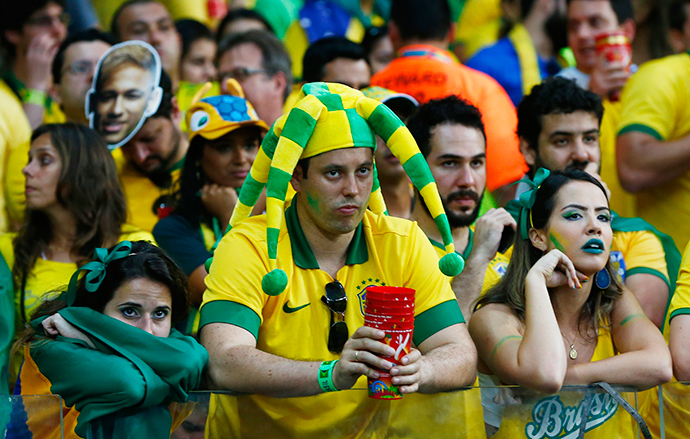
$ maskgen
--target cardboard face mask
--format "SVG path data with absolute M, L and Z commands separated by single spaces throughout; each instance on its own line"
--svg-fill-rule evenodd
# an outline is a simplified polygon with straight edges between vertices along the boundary
M 106 141 L 110 149 L 118 148 L 130 140 L 139 130 L 147 118 L 155 114 L 159 107 L 164 92 L 160 86 L 161 66 L 159 55 L 153 47 L 143 41 L 128 41 L 114 46 L 101 57 L 98 63 L 91 88 L 86 97 L 86 112 L 91 128 L 95 129 Z

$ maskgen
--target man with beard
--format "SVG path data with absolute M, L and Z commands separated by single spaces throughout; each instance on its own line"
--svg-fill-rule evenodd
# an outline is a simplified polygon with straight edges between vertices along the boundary
M 544 78 L 556 74 L 560 69 L 555 57 L 560 49 L 567 46 L 565 30 L 565 0 L 502 0 L 504 19 L 511 24 L 510 28 L 498 42 L 481 50 L 466 62 L 467 66 L 485 73 L 492 77 L 506 90 L 514 105 L 518 105 L 523 96 Z
M 462 273 L 453 279 L 452 285 L 463 314 L 469 321 L 471 305 L 479 297 L 480 293 L 494 284 L 504 274 L 508 258 L 497 251 L 504 228 L 515 229 L 517 223 L 504 208 L 490 209 L 472 226 L 478 216 L 481 200 L 486 184 L 486 139 L 481 114 L 477 108 L 454 95 L 442 99 L 432 100 L 418 108 L 408 122 L 408 126 L 428 164 L 436 182 L 451 229 L 456 250 L 466 259 L 466 265 Z M 436 248 L 443 247 L 434 221 L 421 197 L 417 197 L 411 219 L 416 221 Z
M 486 184 L 486 138 L 481 114 L 477 108 L 454 95 L 445 98 L 432 100 L 418 108 L 408 121 L 408 126 L 428 164 L 437 186 L 449 222 L 456 251 L 462 255 L 466 262 L 463 272 L 453 278 L 448 278 L 464 316 L 469 322 L 472 305 L 483 292 L 495 284 L 505 272 L 510 256 L 497 252 L 504 230 L 514 231 L 516 222 L 504 208 L 491 209 L 477 220 L 481 200 Z M 439 437 L 459 437 L 470 439 L 486 437 L 482 415 L 481 392 L 476 388 L 461 392 L 456 392 L 440 398 L 430 398 L 425 395 L 409 395 L 391 411 L 394 419 L 434 418 L 436 422 Z M 434 221 L 425 202 L 418 192 L 411 219 L 416 221 L 434 246 L 439 256 L 443 257 L 443 247 Z M 462 435 L 455 428 L 460 421 L 464 426 Z
M 523 154 L 530 168 L 530 178 L 541 167 L 551 170 L 581 169 L 598 178 L 601 159 L 599 144 L 599 128 L 603 115 L 603 106 L 600 98 L 592 92 L 581 89 L 573 81 L 557 77 L 548 79 L 534 88 L 530 94 L 524 97 L 518 108 L 518 133 Z M 612 226 L 614 236 L 611 253 L 611 260 L 623 282 L 636 296 L 647 316 L 661 329 L 664 322 L 665 312 L 675 289 L 676 279 L 680 264 L 680 254 L 669 236 L 659 232 L 647 222 L 639 218 L 623 218 L 613 212 Z M 519 212 L 517 202 L 510 202 L 506 208 L 516 217 Z
M 146 231 L 151 231 L 159 218 L 169 211 L 174 187 L 173 183 L 178 179 L 188 147 L 188 140 L 180 130 L 181 113 L 176 100 L 172 94 L 170 77 L 163 71 L 161 75 L 160 85 L 163 90 L 163 96 L 158 110 L 154 115 L 149 117 L 136 134 L 118 150 L 113 151 L 128 206 L 128 222 Z

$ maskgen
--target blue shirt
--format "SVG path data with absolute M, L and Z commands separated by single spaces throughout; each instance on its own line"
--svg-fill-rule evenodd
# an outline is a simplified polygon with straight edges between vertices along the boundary
M 511 41 L 507 37 L 499 40 L 493 45 L 485 48 L 481 50 L 464 64 L 467 66 L 487 74 L 492 77 L 505 89 L 516 108 L 523 96 L 522 86 L 521 69 L 517 53 Z M 555 59 L 547 60 L 538 55 L 538 62 L 542 79 L 555 74 L 561 69 Z

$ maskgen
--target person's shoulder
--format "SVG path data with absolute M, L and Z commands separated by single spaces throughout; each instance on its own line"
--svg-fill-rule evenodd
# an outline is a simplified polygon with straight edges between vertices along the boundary
M 254 242 L 267 242 L 267 227 L 266 214 L 252 216 L 243 220 L 233 227 L 225 236 L 232 236 L 241 235 Z M 281 237 L 285 228 L 285 222 L 283 217 L 281 232 Z
M 511 307 L 504 303 L 489 303 L 483 305 L 472 313 L 472 319 L 469 321 L 471 326 L 473 321 L 475 326 L 483 322 L 492 326 L 491 322 L 501 321 L 504 326 L 515 325 L 516 330 L 521 333 L 523 329 L 523 326 L 516 311 Z
M 0 102 L 1 104 L 0 108 L 5 108 L 6 105 L 17 106 L 21 108 L 21 102 L 17 96 L 12 90 L 7 83 L 7 82 L 0 78 Z
M 629 79 L 630 86 L 636 85 L 644 88 L 652 85 L 663 86 L 669 83 L 669 81 L 677 81 L 688 82 L 688 78 L 687 73 L 690 68 L 690 53 L 681 53 L 649 61 L 641 65 L 636 73 Z
M 371 231 L 372 235 L 380 235 L 391 234 L 403 237 L 409 237 L 413 232 L 416 227 L 416 222 L 383 214 L 378 214 L 367 210 L 363 219 L 363 226 Z

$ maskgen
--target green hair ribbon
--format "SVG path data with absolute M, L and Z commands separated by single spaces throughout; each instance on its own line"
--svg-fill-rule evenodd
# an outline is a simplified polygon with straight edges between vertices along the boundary
M 122 241 L 114 247 L 110 253 L 106 248 L 96 248 L 94 251 L 94 260 L 79 268 L 72 276 L 69 283 L 67 293 L 67 302 L 68 306 L 72 306 L 76 298 L 77 281 L 81 271 L 87 272 L 85 276 L 84 286 L 87 291 L 92 293 L 98 290 L 106 275 L 106 267 L 112 261 L 126 257 L 131 253 L 132 245 L 130 241 Z
M 529 213 L 534 205 L 536 198 L 537 192 L 544 180 L 550 175 L 550 170 L 541 167 L 535 174 L 534 179 L 522 179 L 517 182 L 520 183 L 524 183 L 531 187 L 519 196 L 518 202 L 522 207 L 520 211 L 520 229 L 522 240 L 528 240 L 528 233 L 531 223 L 529 220 Z

